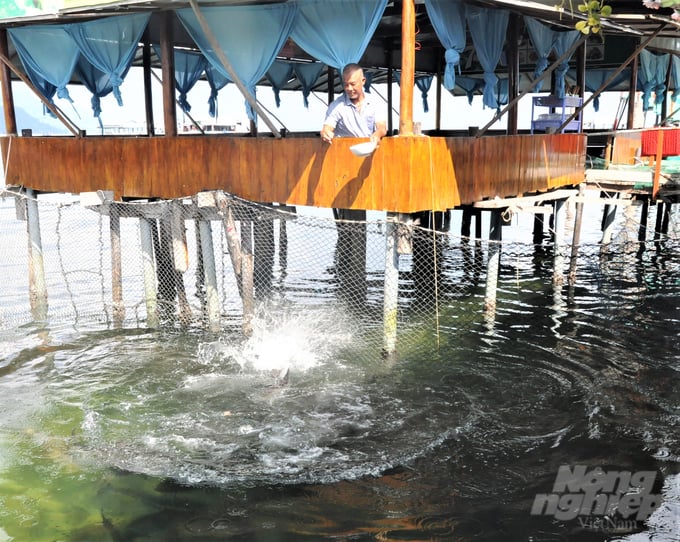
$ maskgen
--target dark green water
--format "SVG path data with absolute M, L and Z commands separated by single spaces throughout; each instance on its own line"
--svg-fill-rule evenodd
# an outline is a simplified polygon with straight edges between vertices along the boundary
M 680 367 L 680 257 L 675 243 L 648 248 L 643 256 L 584 254 L 576 287 L 555 292 L 550 283 L 551 259 L 503 257 L 498 309 L 492 326 L 482 317 L 481 289 L 439 305 L 438 340 L 432 331 L 432 319 L 402 329 L 400 357 L 390 363 L 383 359 L 356 314 L 327 303 L 301 313 L 289 312 L 257 322 L 254 336 L 246 342 L 235 334 L 208 337 L 204 333 L 25 327 L 0 334 L 0 541 L 116 541 L 225 540 L 250 541 L 355 540 L 677 540 L 680 532 L 680 389 L 677 385 Z M 560 466 L 597 468 L 609 473 L 653 471 L 653 495 L 660 495 L 661 507 L 645 521 L 604 520 L 600 514 L 559 521 L 554 514 L 531 514 L 536 495 L 551 493 Z M 453 260 L 443 262 L 445 270 L 457 266 Z M 288 383 L 278 381 L 288 368 Z

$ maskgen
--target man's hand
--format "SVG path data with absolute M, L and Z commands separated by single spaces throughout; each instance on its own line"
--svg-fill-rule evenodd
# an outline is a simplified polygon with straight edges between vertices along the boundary
M 334 129 L 328 125 L 324 125 L 322 128 L 320 133 L 322 141 L 323 141 L 330 144 L 331 143 L 334 136 Z

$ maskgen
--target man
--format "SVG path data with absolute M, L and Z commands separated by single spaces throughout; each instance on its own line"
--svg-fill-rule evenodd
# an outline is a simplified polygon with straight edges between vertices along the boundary
M 387 131 L 387 125 L 385 113 L 382 109 L 377 107 L 371 95 L 366 95 L 364 91 L 365 78 L 362 68 L 357 64 L 352 63 L 344 67 L 342 73 L 344 93 L 329 105 L 321 132 L 321 139 L 330 144 L 334 136 L 343 137 L 368 137 L 373 142 L 377 144 Z

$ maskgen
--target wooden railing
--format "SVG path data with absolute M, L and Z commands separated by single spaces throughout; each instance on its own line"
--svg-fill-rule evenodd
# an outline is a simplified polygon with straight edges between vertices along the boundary
M 586 137 L 578 134 L 547 134 L 472 138 L 409 136 L 384 138 L 377 150 L 367 158 L 356 158 L 348 149 L 357 139 L 336 139 L 330 146 L 315 138 L 284 138 L 217 136 L 139 137 L 1 137 L 0 145 L 6 164 L 6 184 L 31 188 L 39 192 L 76 193 L 110 189 L 116 199 L 186 197 L 205 190 L 222 190 L 253 201 L 300 205 L 409 212 L 424 210 L 442 210 L 497 196 L 506 197 L 577 184 L 583 181 Z

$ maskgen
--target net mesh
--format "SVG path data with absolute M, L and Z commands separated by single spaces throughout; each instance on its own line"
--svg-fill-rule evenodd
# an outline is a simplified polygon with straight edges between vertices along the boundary
M 653 275 L 655 281 L 676 280 L 679 261 L 674 257 L 680 238 L 676 212 L 656 213 L 670 207 L 652 206 L 646 220 L 650 227 L 641 240 L 642 205 L 630 204 L 616 217 L 610 242 L 601 243 L 601 206 L 587 210 L 578 247 L 573 248 L 574 207 L 568 206 L 564 231 L 553 237 L 548 213 L 539 240 L 532 236 L 534 215 L 508 216 L 502 243 L 460 235 L 463 212 L 394 218 L 381 212 L 347 218 L 330 210 L 254 204 L 222 193 L 208 193 L 180 200 L 131 202 L 87 201 L 73 195 L 41 195 L 37 198 L 15 191 L 0 192 L 0 251 L 4 283 L 0 293 L 0 331 L 33 322 L 65 323 L 74 326 L 137 327 L 208 330 L 222 334 L 250 334 L 267 325 L 294 325 L 300 314 L 314 318 L 321 334 L 340 328 L 362 338 L 370 348 L 384 346 L 389 320 L 390 265 L 396 262 L 396 324 L 399 350 L 433 348 L 452 330 L 484 325 L 508 308 L 520 297 L 536 291 L 550 295 L 576 288 L 594 288 L 614 298 L 621 288 L 648 290 L 656 286 L 644 278 Z M 495 255 L 499 255 L 497 280 L 490 280 Z M 644 270 L 654 267 L 656 273 L 647 275 Z M 483 216 L 480 231 L 488 227 Z

